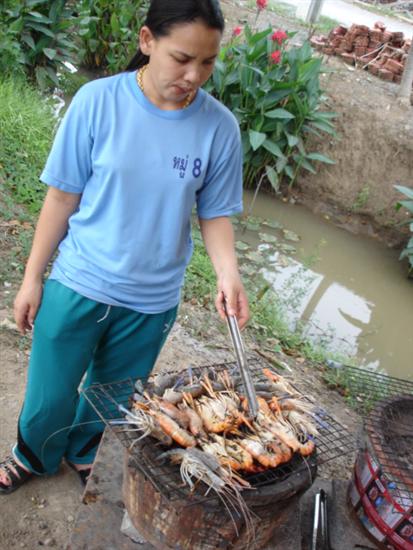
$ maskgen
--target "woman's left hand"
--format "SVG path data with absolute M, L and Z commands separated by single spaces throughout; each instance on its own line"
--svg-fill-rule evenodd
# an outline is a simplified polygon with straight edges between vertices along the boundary
M 248 321 L 250 315 L 249 312 L 248 299 L 244 288 L 238 274 L 218 281 L 218 291 L 215 302 L 216 307 L 221 319 L 226 320 L 226 317 L 224 307 L 224 302 L 225 300 L 228 314 L 236 316 L 240 330 L 244 327 Z

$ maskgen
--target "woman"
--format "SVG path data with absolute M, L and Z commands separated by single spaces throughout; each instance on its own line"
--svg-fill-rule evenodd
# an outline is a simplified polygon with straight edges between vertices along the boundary
M 56 473 L 63 458 L 78 471 L 83 483 L 89 475 L 103 428 L 89 404 L 78 393 L 79 384 L 86 372 L 85 385 L 148 376 L 175 319 L 185 268 L 191 256 L 190 219 L 192 208 L 196 206 L 203 239 L 217 275 L 216 308 L 224 319 L 223 302 L 225 298 L 230 315 L 237 315 L 241 328 L 248 321 L 248 305 L 237 267 L 230 216 L 242 210 L 242 157 L 239 130 L 235 119 L 229 111 L 200 88 L 211 75 L 225 24 L 217 0 L 153 0 L 139 36 L 140 49 L 124 73 L 90 82 L 78 91 L 58 130 L 41 179 L 49 188 L 40 215 L 22 285 L 15 300 L 15 320 L 21 332 L 34 328 L 26 394 L 18 425 L 18 438 L 11 457 L 0 464 L 0 492 L 9 494 L 34 475 Z M 59 252 L 43 289 L 43 275 L 57 247 Z

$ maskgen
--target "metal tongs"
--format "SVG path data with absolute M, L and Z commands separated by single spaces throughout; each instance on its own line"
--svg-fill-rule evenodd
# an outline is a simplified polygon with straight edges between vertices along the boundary
M 256 418 L 259 409 L 255 389 L 246 358 L 245 349 L 236 317 L 228 314 L 225 298 L 223 303 L 229 329 L 238 365 L 240 370 L 245 391 L 248 403 L 248 407 L 249 415 L 252 419 Z
M 333 550 L 330 543 L 328 524 L 327 501 L 327 493 L 322 489 L 315 495 L 314 506 L 314 511 L 313 528 L 311 550 Z

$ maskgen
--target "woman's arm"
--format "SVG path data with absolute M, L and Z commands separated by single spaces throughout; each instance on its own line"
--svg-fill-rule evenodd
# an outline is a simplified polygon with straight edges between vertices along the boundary
M 229 315 L 236 315 L 240 328 L 244 327 L 249 318 L 248 300 L 239 273 L 234 244 L 234 235 L 231 222 L 228 217 L 219 217 L 211 219 L 199 219 L 201 231 L 204 243 L 215 270 L 217 277 L 217 287 L 218 291 L 215 303 L 218 312 L 221 318 L 225 320 L 225 314 L 223 306 L 223 301 L 225 297 L 227 301 L 227 307 Z
M 81 195 L 65 192 L 53 187 L 49 187 L 36 227 L 31 252 L 27 262 L 23 281 L 14 303 L 14 314 L 17 326 L 22 334 L 31 329 L 41 300 L 43 277 L 48 264 L 58 245 L 67 232 L 68 220 L 71 215 L 76 209 L 79 203 Z

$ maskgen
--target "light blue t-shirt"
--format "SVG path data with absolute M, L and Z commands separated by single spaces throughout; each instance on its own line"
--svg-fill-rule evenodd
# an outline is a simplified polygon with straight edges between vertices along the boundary
M 169 111 L 161 110 L 148 101 L 137 85 L 135 71 L 89 82 L 78 91 L 60 125 L 44 170 L 40 178 L 45 183 L 67 192 L 82 194 L 79 207 L 70 218 L 68 232 L 60 244 L 50 277 L 56 279 L 84 296 L 106 304 L 124 306 L 143 313 L 160 313 L 178 304 L 186 266 L 192 254 L 191 226 L 190 221 L 192 208 L 196 205 L 198 217 L 205 219 L 232 215 L 242 211 L 242 154 L 239 129 L 235 118 L 228 109 L 203 90 L 199 90 L 192 104 L 185 109 Z

